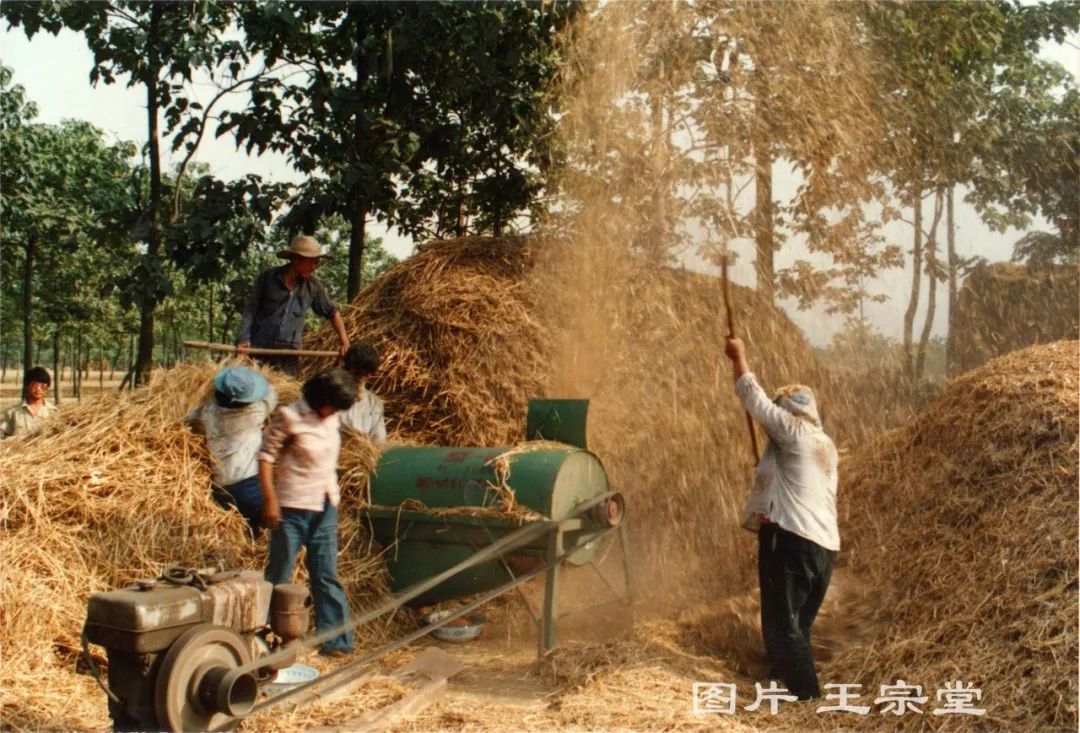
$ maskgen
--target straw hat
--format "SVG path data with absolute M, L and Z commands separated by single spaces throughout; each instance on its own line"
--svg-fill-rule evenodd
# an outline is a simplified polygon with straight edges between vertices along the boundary
M 297 255 L 308 258 L 320 258 L 328 256 L 328 253 L 320 247 L 315 238 L 307 235 L 297 235 L 291 242 L 289 249 L 278 251 L 277 256 L 282 259 L 290 259 L 293 255 Z

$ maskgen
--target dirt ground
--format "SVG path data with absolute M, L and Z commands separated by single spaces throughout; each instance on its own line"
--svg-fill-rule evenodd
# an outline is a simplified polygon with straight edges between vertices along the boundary
M 511 595 L 483 608 L 489 619 L 481 638 L 466 643 L 450 643 L 428 638 L 388 658 L 381 671 L 389 674 L 426 646 L 437 646 L 461 662 L 465 669 L 450 680 L 444 697 L 424 710 L 393 724 L 392 731 L 719 730 L 806 730 L 808 710 L 801 708 L 772 714 L 743 710 L 753 699 L 755 682 L 763 680 L 764 663 L 756 626 L 756 606 L 750 592 L 735 600 L 740 613 L 718 614 L 720 603 L 668 608 L 612 605 L 579 614 L 560 625 L 558 650 L 544 660 L 538 657 L 538 633 L 521 601 Z M 838 650 L 854 642 L 836 612 L 847 599 L 849 581 L 841 574 L 820 616 L 815 647 L 820 661 L 828 660 Z M 736 683 L 739 693 L 739 709 L 733 716 L 694 712 L 694 683 Z M 531 601 L 539 600 L 540 586 L 525 591 Z M 822 729 L 835 729 L 835 723 L 821 719 Z M 727 627 L 719 637 L 711 629 L 721 625 Z M 731 626 L 742 628 L 742 636 L 730 634 Z

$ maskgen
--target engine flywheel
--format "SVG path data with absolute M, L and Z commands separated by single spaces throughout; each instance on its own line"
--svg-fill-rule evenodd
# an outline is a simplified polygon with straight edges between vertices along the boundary
M 232 630 L 221 626 L 205 624 L 189 629 L 172 644 L 161 663 L 156 680 L 154 703 L 159 724 L 168 731 L 205 731 L 234 729 L 238 721 L 236 716 L 246 713 L 254 703 L 258 693 L 257 683 L 251 675 L 229 674 L 251 661 L 245 641 Z

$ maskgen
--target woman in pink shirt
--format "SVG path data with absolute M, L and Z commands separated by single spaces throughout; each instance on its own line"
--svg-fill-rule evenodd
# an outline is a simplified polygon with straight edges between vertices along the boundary
M 307 549 L 306 562 L 314 601 L 316 628 L 319 634 L 348 622 L 348 602 L 337 576 L 339 490 L 336 471 L 340 447 L 339 412 L 349 409 L 356 398 L 356 383 L 350 374 L 341 369 L 333 369 L 314 376 L 303 385 L 301 399 L 276 411 L 259 452 L 259 479 L 264 501 L 263 522 L 271 531 L 268 565 L 264 577 L 274 585 L 291 582 L 296 556 L 302 546 Z M 350 628 L 320 645 L 320 653 L 330 656 L 340 656 L 353 651 L 353 636 Z

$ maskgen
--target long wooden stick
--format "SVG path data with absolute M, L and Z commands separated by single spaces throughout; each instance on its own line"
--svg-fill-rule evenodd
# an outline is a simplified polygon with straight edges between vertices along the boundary
M 728 256 L 725 252 L 722 256 L 722 282 L 727 321 L 728 336 L 732 339 L 736 336 L 729 289 L 728 266 Z M 758 463 L 760 454 L 757 435 L 752 418 L 749 412 L 744 410 L 750 435 L 753 460 L 755 465 Z
M 243 352 L 250 355 L 304 356 L 313 357 L 338 357 L 339 353 L 335 351 L 325 351 L 293 349 L 249 348 Z M 183 345 L 189 348 L 235 353 L 240 351 L 237 346 L 226 344 L 184 340 Z

